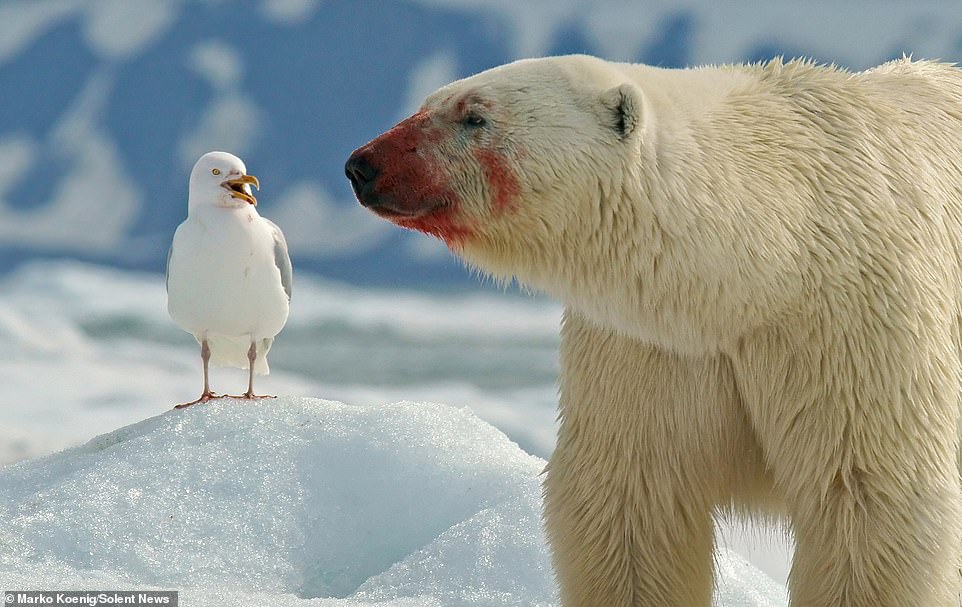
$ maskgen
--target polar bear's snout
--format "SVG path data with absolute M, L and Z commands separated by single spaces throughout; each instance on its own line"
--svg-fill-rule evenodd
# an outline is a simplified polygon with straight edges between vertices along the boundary
M 451 191 L 437 180 L 437 172 L 430 169 L 428 163 L 412 154 L 398 154 L 387 146 L 380 145 L 379 138 L 352 153 L 345 165 L 345 173 L 360 204 L 384 218 L 393 221 L 399 218 L 415 218 L 450 207 L 455 197 Z
M 397 217 L 414 218 L 451 206 L 456 197 L 447 184 L 440 164 L 433 153 L 439 134 L 424 113 L 418 113 L 399 123 L 391 129 L 353 152 L 345 166 L 345 172 L 360 203 L 377 214 L 392 221 Z
M 351 155 L 345 165 L 345 173 L 359 202 L 364 206 L 368 208 L 379 206 L 379 199 L 373 188 L 379 171 L 372 165 L 365 155 L 358 150 Z
M 345 173 L 360 204 L 379 216 L 401 227 L 416 230 L 439 237 L 451 246 L 458 246 L 472 233 L 460 215 L 461 200 L 441 159 L 443 153 L 439 151 L 444 137 L 425 112 L 419 112 L 396 125 L 388 131 L 354 151 L 345 164 Z

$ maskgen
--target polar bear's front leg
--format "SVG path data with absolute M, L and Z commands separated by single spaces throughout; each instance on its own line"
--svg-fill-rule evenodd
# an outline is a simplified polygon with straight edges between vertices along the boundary
M 803 320 L 761 331 L 742 342 L 734 361 L 739 386 L 774 475 L 775 489 L 786 503 L 795 533 L 796 549 L 789 581 L 793 607 L 957 607 L 962 529 L 962 491 L 956 466 L 959 378 L 962 371 L 957 353 L 943 336 L 951 335 L 947 326 L 909 332 L 887 323 L 866 323 L 856 331 L 838 322 L 812 330 Z
M 561 427 L 557 447 L 550 461 L 544 486 L 546 528 L 565 607 L 708 607 L 712 596 L 714 538 L 712 512 L 717 505 L 731 503 L 735 491 L 756 481 L 748 477 L 760 471 L 760 456 L 737 401 L 737 395 L 728 362 L 719 357 L 689 358 L 677 356 L 589 323 L 569 312 L 562 333 Z

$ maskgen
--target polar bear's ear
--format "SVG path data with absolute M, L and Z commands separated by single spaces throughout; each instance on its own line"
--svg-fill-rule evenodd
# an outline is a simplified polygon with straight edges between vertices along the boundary
M 604 92 L 601 99 L 607 118 L 611 127 L 621 139 L 626 140 L 638 129 L 642 120 L 642 93 L 638 87 L 627 83 L 623 83 Z

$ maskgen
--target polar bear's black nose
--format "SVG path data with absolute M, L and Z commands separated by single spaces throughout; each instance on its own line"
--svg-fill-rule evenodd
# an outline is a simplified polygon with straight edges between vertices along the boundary
M 364 154 L 361 154 L 356 151 L 350 157 L 345 165 L 345 173 L 351 184 L 355 194 L 361 204 L 365 206 L 370 206 L 375 203 L 374 196 L 371 196 L 373 184 L 378 174 L 378 170 L 368 161 Z

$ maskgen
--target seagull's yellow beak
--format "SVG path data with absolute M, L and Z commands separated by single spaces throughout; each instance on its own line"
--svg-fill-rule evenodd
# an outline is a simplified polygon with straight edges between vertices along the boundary
M 248 193 L 248 189 L 244 187 L 247 184 L 253 185 L 259 192 L 259 182 L 256 176 L 250 175 L 243 175 L 237 178 L 224 181 L 221 185 L 228 190 L 232 197 L 243 200 L 254 206 L 257 204 L 256 199 L 252 194 Z

